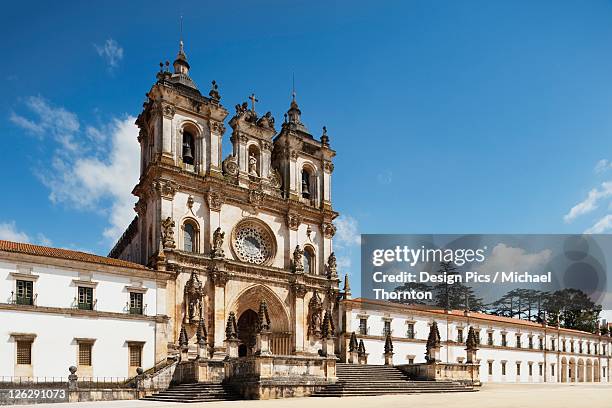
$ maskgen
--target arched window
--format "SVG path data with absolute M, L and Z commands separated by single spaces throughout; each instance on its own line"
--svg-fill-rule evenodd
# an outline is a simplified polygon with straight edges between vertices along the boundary
M 198 232 L 196 226 L 191 222 L 186 222 L 184 225 L 183 250 L 187 252 L 198 252 L 198 241 L 197 236 Z
M 301 184 L 302 197 L 307 199 L 311 198 L 312 194 L 311 181 L 311 176 L 307 169 L 302 169 L 302 186 Z
M 187 164 L 193 165 L 194 163 L 195 147 L 194 142 L 194 138 L 192 133 L 184 129 L 183 134 L 183 141 L 182 158 L 184 163 Z
M 311 247 L 307 246 L 306 246 L 304 250 L 304 255 L 303 259 L 304 267 L 304 272 L 308 274 L 316 274 L 315 258 L 313 249 Z

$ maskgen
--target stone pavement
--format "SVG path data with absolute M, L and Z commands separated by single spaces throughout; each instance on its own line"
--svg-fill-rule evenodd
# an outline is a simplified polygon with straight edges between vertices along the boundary
M 115 408 L 167 408 L 172 407 L 193 408 L 197 407 L 220 408 L 283 408 L 289 406 L 293 408 L 331 407 L 336 408 L 405 408 L 409 406 L 423 408 L 565 408 L 575 408 L 585 406 L 592 408 L 612 408 L 612 384 L 496 384 L 484 385 L 479 393 L 397 395 L 373 397 L 317 398 L 301 398 L 259 401 L 242 401 L 212 402 L 196 404 L 183 404 L 141 401 L 123 401 L 80 403 L 40 404 L 18 407 L 47 408 Z

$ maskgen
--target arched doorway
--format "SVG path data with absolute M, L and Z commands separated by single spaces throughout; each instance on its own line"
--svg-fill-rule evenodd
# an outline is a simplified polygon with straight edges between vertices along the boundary
M 568 380 L 568 371 L 567 373 L 568 367 L 567 360 L 564 356 L 561 361 L 561 374 L 560 372 L 561 378 L 561 382 L 567 382 Z
M 258 315 L 253 309 L 248 309 L 240 315 L 237 323 L 238 335 L 240 342 L 238 350 L 239 352 L 239 357 L 244 357 L 252 355 L 256 344 L 256 334 L 258 322 Z
M 593 368 L 594 374 L 594 382 L 599 382 L 601 381 L 600 370 L 599 360 L 594 360 Z
M 234 311 L 238 317 L 238 334 L 244 347 L 239 347 L 239 355 L 250 355 L 254 350 L 255 345 L 254 341 L 258 319 L 258 312 L 261 301 L 263 300 L 267 303 L 271 325 L 270 346 L 271 352 L 276 355 L 289 355 L 293 353 L 293 337 L 289 320 L 289 315 L 288 308 L 282 300 L 269 288 L 263 285 L 257 284 L 248 288 L 236 295 L 234 299 L 228 302 L 229 306 L 226 310 Z M 241 324 L 245 332 L 241 334 Z
M 570 382 L 576 382 L 576 363 L 574 358 L 571 358 L 569 361 L 569 376 Z
M 582 358 L 581 357 L 578 361 L 578 370 L 577 374 L 578 378 L 578 382 L 584 382 L 585 378 L 584 373 L 585 370 L 584 369 L 585 367 L 584 362 Z
M 592 382 L 593 380 L 593 368 L 592 361 L 589 359 L 587 359 L 586 366 L 586 382 Z

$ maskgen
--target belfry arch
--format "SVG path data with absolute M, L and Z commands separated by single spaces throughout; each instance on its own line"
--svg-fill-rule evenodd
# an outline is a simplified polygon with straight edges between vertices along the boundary
M 241 356 L 249 355 L 252 350 L 252 344 L 243 344 L 251 334 L 244 333 L 246 329 L 249 333 L 253 332 L 253 324 L 255 324 L 253 317 L 253 312 L 256 315 L 262 300 L 267 303 L 271 326 L 270 346 L 273 354 L 278 355 L 288 355 L 293 353 L 292 346 L 292 333 L 289 322 L 289 313 L 285 304 L 274 292 L 265 286 L 259 284 L 248 287 L 238 294 L 233 301 L 229 302 L 230 306 L 227 311 L 234 311 L 240 327 L 241 323 L 243 334 L 239 333 L 239 337 L 242 337 L 239 349 Z

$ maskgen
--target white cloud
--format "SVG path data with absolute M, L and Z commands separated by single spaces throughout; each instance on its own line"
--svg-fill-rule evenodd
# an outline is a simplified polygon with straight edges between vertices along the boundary
M 44 234 L 40 233 L 36 234 L 36 238 L 32 239 L 27 233 L 18 229 L 16 225 L 15 221 L 9 221 L 7 222 L 0 222 L 0 240 L 4 240 L 16 242 L 27 243 L 35 243 L 41 245 L 48 246 L 52 245 L 51 240 L 47 238 Z
M 586 234 L 598 234 L 603 233 L 612 229 L 612 215 L 608 214 L 600 219 L 592 226 L 585 231 Z
M 39 96 L 32 96 L 25 99 L 25 104 L 29 111 L 30 119 L 12 112 L 9 118 L 14 124 L 32 134 L 43 137 L 48 134 L 67 151 L 76 151 L 78 144 L 74 138 L 80 128 L 80 124 L 76 115 L 61 107 L 55 107 L 50 104 L 43 98 Z
M 361 237 L 358 231 L 358 224 L 356 220 L 352 217 L 348 215 L 341 215 L 335 222 L 337 229 L 334 242 L 341 247 L 346 247 L 353 246 L 361 244 Z
M 494 247 L 482 268 L 485 271 L 515 271 L 522 272 L 527 271 L 532 272 L 536 272 L 550 261 L 552 255 L 552 251 L 548 249 L 533 253 L 528 253 L 525 249 L 508 246 L 500 242 Z
M 578 217 L 582 215 L 587 214 L 598 208 L 599 203 L 602 199 L 609 198 L 612 194 L 612 182 L 608 181 L 607 182 L 603 182 L 600 189 L 596 188 L 590 190 L 586 198 L 571 208 L 569 212 L 564 217 L 564 221 L 567 223 L 571 222 Z
M 134 185 L 138 182 L 140 149 L 137 141 L 138 129 L 134 124 L 135 118 L 131 116 L 120 119 L 112 119 L 108 125 L 102 127 L 86 126 L 82 129 L 78 116 L 64 108 L 54 106 L 40 96 L 27 98 L 25 102 L 30 118 L 13 113 L 10 118 L 13 123 L 29 132 L 56 143 L 55 149 L 49 155 L 48 171 L 37 175 L 50 190 L 49 197 L 52 202 L 65 204 L 75 208 L 102 213 L 108 217 L 108 225 L 103 232 L 103 236 L 110 242 L 114 242 L 129 224 L 135 215 L 133 208 L 136 199 L 131 193 Z M 38 239 L 41 243 L 49 241 L 43 236 Z
M 67 158 L 58 156 L 53 159 L 52 167 L 55 171 L 43 178 L 43 183 L 50 188 L 50 199 L 57 203 L 65 203 L 81 209 L 94 210 L 100 210 L 108 214 L 109 225 L 103 232 L 104 237 L 111 241 L 116 240 L 133 219 L 135 198 L 131 193 L 134 185 L 138 182 L 139 172 L 139 146 L 137 140 L 138 129 L 134 124 L 135 118 L 129 116 L 122 120 L 114 119 L 106 130 L 110 135 L 110 145 L 103 159 L 101 154 L 93 154 L 89 156 L 75 155 Z
M 29 236 L 24 232 L 18 230 L 14 221 L 0 223 L 0 240 L 4 240 L 18 242 L 30 242 Z
M 110 70 L 117 68 L 120 62 L 123 58 L 123 48 L 113 39 L 107 39 L 102 46 L 94 44 L 94 46 L 99 56 L 101 56 L 107 63 Z
M 595 173 L 600 174 L 605 172 L 611 168 L 612 168 L 612 164 L 609 160 L 605 159 L 600 159 L 597 163 L 594 169 Z

